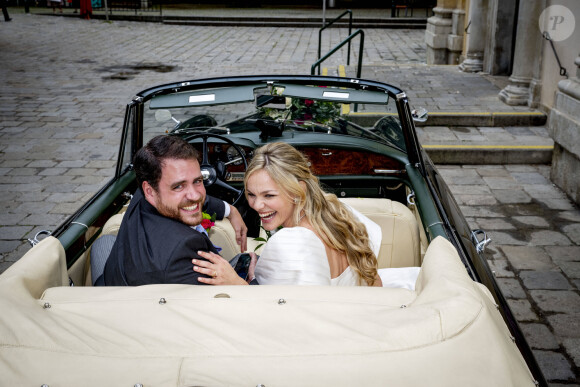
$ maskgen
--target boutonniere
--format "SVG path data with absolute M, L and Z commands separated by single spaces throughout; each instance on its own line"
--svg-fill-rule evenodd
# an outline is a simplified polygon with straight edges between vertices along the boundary
M 210 215 L 204 212 L 202 212 L 202 218 L 201 225 L 205 230 L 208 234 L 210 230 L 215 224 L 216 216 L 216 213 L 210 216 Z

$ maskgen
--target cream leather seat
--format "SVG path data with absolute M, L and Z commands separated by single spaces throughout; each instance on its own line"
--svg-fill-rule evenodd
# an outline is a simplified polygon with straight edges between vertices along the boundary
M 380 226 L 382 230 L 382 239 L 378 259 L 378 264 L 379 268 L 406 267 L 421 266 L 420 239 L 419 226 L 414 215 L 404 204 L 387 199 L 379 198 L 342 198 L 341 201 L 357 210 L 369 218 Z
M 342 198 L 340 200 L 359 211 L 379 225 L 382 230 L 382 239 L 378 259 L 378 268 L 402 267 L 421 266 L 420 239 L 419 226 L 412 212 L 404 205 L 398 202 L 387 199 L 363 198 Z M 235 231 L 227 218 L 221 221 L 216 221 L 209 233 L 210 238 L 213 244 L 222 248 L 220 253 L 224 258 L 229 260 L 241 252 L 239 246 L 236 242 Z M 103 228 L 101 235 L 116 235 L 119 229 L 124 214 L 116 214 L 107 221 Z M 261 249 L 256 250 L 257 246 L 263 242 L 255 241 L 251 236 L 248 240 L 248 251 L 255 251 L 259 254 Z M 90 271 L 88 279 L 90 284 Z
M 398 202 L 387 199 L 361 198 L 344 198 L 340 200 L 359 211 L 379 225 L 382 230 L 382 240 L 378 258 L 379 268 L 402 267 L 420 266 L 421 262 L 419 226 L 413 213 L 404 205 Z M 228 260 L 240 252 L 239 247 L 236 243 L 234 230 L 229 221 L 226 219 L 222 221 L 217 221 L 215 226 L 211 229 L 209 234 L 212 241 L 215 245 L 222 247 L 221 255 Z M 257 242 L 252 238 L 248 238 L 248 251 L 253 251 L 261 242 Z

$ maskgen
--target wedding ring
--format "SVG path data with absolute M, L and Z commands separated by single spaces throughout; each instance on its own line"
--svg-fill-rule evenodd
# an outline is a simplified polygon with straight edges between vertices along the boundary
M 216 278 L 217 276 L 217 271 L 214 271 L 213 276 L 213 278 Z

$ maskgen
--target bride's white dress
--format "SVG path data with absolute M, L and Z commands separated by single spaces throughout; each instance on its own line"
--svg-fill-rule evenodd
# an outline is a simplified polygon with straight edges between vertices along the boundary
M 259 285 L 317 285 L 350 286 L 358 285 L 358 275 L 349 267 L 336 278 L 331 278 L 330 269 L 324 245 L 314 232 L 304 227 L 282 228 L 270 238 L 264 247 L 256 266 L 255 275 Z M 413 290 L 420 267 L 410 267 L 407 268 L 379 269 L 379 275 L 383 283 L 383 287 L 401 287 Z M 366 227 L 373 251 L 377 256 L 380 247 L 382 235 L 380 227 L 365 216 L 351 208 L 353 212 Z

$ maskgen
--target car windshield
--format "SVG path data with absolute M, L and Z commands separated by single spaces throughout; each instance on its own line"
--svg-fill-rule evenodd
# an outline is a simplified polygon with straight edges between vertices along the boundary
M 300 132 L 323 133 L 334 135 L 363 137 L 390 145 L 404 151 L 405 145 L 396 105 L 386 92 L 376 91 L 350 90 L 343 88 L 288 84 L 279 84 L 272 86 L 248 85 L 162 94 L 153 97 L 145 103 L 144 116 L 144 137 L 145 141 L 159 134 L 168 133 L 194 134 L 205 132 L 217 134 L 234 134 L 252 132 L 258 132 L 268 137 L 279 137 L 283 133 Z

